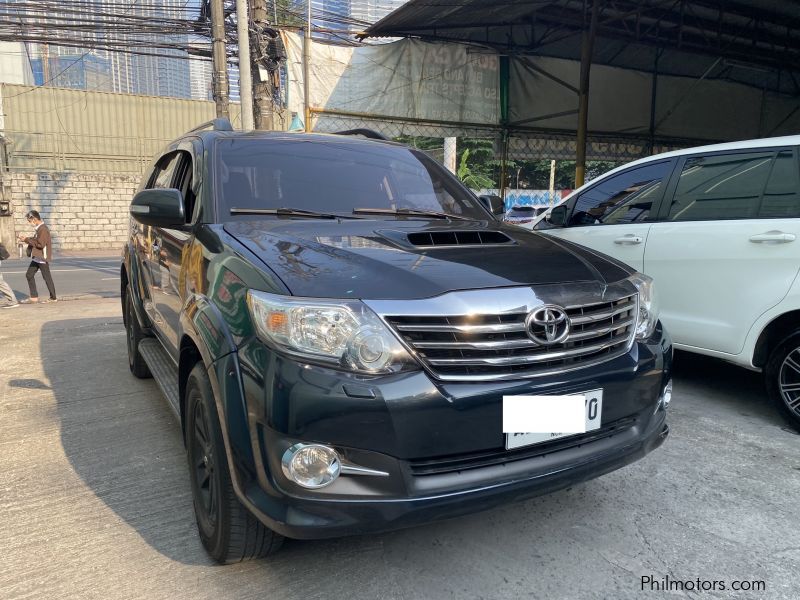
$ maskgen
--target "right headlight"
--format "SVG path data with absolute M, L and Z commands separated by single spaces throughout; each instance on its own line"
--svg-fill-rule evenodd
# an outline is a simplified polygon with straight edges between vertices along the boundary
M 659 309 L 656 292 L 654 285 L 653 279 L 646 275 L 639 273 L 635 273 L 628 278 L 638 290 L 639 304 L 639 312 L 636 325 L 636 331 L 635 335 L 636 339 L 646 339 L 652 335 L 658 321 L 659 313 Z
M 249 289 L 247 296 L 247 303 L 259 336 L 264 342 L 288 353 L 310 361 L 323 363 L 353 371 L 372 374 L 396 372 L 415 365 L 414 360 L 387 326 L 365 305 L 358 301 L 305 298 L 277 295 Z

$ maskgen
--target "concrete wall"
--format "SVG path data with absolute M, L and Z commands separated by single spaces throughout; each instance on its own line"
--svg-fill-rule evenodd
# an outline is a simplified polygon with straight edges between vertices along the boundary
M 31 231 L 24 217 L 27 211 L 33 209 L 38 210 L 49 227 L 53 237 L 56 256 L 59 250 L 81 250 L 100 249 L 115 253 L 120 252 L 127 237 L 128 227 L 128 207 L 133 194 L 139 183 L 139 176 L 54 172 L 7 172 L 3 174 L 5 198 L 12 201 L 14 235 Z M 8 238 L 8 230 L 12 228 L 7 225 L 0 229 L 4 236 L 4 242 L 10 251 L 16 251 L 16 241 Z

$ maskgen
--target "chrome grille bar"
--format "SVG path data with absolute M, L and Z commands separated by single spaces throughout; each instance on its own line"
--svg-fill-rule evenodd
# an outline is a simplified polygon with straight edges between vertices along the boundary
M 571 315 L 570 320 L 572 325 L 576 325 L 595 322 L 610 318 L 628 311 L 631 309 L 633 303 L 627 303 L 619 308 L 572 317 Z
M 600 336 L 604 334 L 612 332 L 631 325 L 635 324 L 635 318 L 631 317 L 622 321 L 616 322 L 611 325 L 597 329 L 586 330 L 576 333 L 575 332 L 571 333 L 567 339 L 567 341 L 576 341 L 588 339 Z
M 525 331 L 524 320 L 517 323 L 499 324 L 469 325 L 433 324 L 411 325 L 399 324 L 395 326 L 399 331 L 410 332 L 429 332 L 473 333 L 491 333 L 520 332 Z
M 430 364 L 438 366 L 451 365 L 463 365 L 467 366 L 486 365 L 514 365 L 545 362 L 563 358 L 579 356 L 597 352 L 622 343 L 626 343 L 628 339 L 627 334 L 613 339 L 609 342 L 587 346 L 582 346 L 571 349 L 530 355 L 519 355 L 508 357 L 478 358 L 429 359 Z

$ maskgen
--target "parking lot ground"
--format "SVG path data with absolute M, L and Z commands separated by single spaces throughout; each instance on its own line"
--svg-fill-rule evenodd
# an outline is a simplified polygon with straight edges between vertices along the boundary
M 148 598 L 407 599 L 758 598 L 795 599 L 800 597 L 800 436 L 788 429 L 765 400 L 759 375 L 712 360 L 679 353 L 670 419 L 672 432 L 666 443 L 644 460 L 606 476 L 548 496 L 457 519 L 386 534 L 321 541 L 289 541 L 274 558 L 223 567 L 210 563 L 197 538 L 179 427 L 153 381 L 135 380 L 128 371 L 119 299 L 94 298 L 0 311 L 0 598 Z M 664 579 L 721 582 L 726 590 L 674 592 L 641 589 L 644 575 L 663 585 Z M 764 581 L 765 591 L 733 592 L 735 581 Z

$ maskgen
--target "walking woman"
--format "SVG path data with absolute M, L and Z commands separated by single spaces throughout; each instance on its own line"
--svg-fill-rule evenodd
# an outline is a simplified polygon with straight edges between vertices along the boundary
M 57 302 L 57 297 L 48 262 L 52 259 L 52 248 L 50 232 L 37 211 L 31 210 L 26 215 L 27 221 L 36 229 L 33 237 L 18 236 L 20 241 L 28 244 L 28 252 L 32 261 L 26 273 L 26 277 L 30 291 L 30 298 L 21 303 L 35 303 L 39 301 L 35 278 L 36 271 L 41 271 L 49 292 L 49 299 L 43 302 Z

